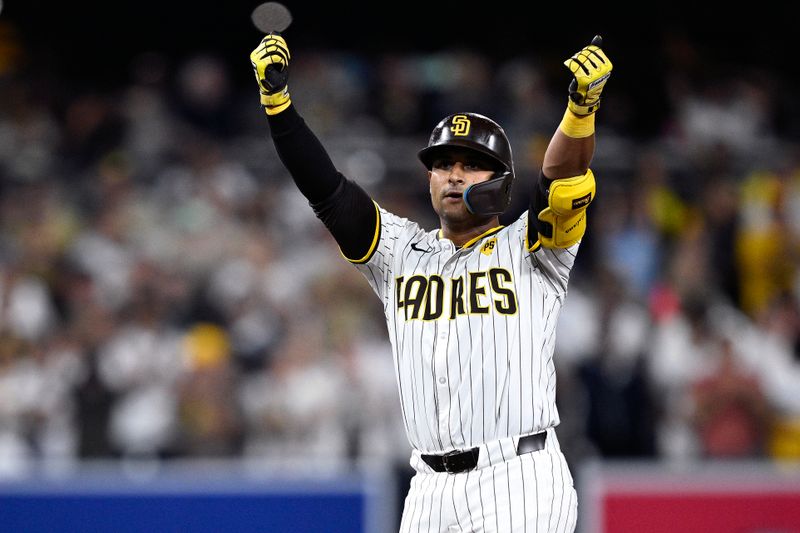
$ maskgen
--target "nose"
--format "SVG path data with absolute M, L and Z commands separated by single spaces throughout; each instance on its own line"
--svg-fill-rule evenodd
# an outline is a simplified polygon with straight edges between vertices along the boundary
M 449 180 L 457 182 L 463 181 L 465 170 L 463 164 L 459 162 L 457 162 L 452 165 L 449 175 Z

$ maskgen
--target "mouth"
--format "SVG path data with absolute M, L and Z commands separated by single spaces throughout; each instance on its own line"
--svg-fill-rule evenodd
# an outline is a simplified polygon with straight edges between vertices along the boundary
M 463 199 L 463 193 L 458 191 L 448 191 L 450 192 L 446 192 L 443 196 L 443 199 L 447 201 L 447 200 L 454 201 L 459 201 Z

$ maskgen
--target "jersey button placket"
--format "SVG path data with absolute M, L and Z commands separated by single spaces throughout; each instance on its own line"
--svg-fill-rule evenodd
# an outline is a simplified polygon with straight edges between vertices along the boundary
M 436 368 L 436 372 L 439 377 L 437 381 L 440 386 L 447 385 L 448 378 L 447 371 L 447 350 L 449 331 L 449 321 L 443 320 L 437 324 L 437 340 L 435 358 Z M 442 276 L 446 279 L 448 275 L 452 273 L 453 266 L 456 259 L 455 255 L 447 260 L 442 271 Z
M 435 367 L 436 365 L 435 372 L 438 377 L 437 382 L 441 385 L 445 385 L 447 382 L 447 359 L 448 329 L 446 326 L 440 325 L 437 337 L 436 347 L 434 355 Z
M 449 441 L 450 437 L 448 432 L 450 408 L 449 379 L 447 372 L 447 359 L 448 355 L 447 351 L 449 328 L 440 322 L 437 338 L 436 348 L 434 356 L 436 376 L 437 376 L 436 382 L 438 390 L 438 416 L 439 432 L 443 442 Z
M 450 395 L 448 368 L 448 346 L 450 322 L 446 320 L 440 320 L 437 324 L 437 330 L 436 349 L 434 355 L 438 402 L 438 416 L 439 430 L 442 441 L 453 440 L 449 435 Z M 446 279 L 451 276 L 458 258 L 460 250 L 453 249 L 450 243 L 451 256 L 445 263 L 441 271 L 442 276 Z

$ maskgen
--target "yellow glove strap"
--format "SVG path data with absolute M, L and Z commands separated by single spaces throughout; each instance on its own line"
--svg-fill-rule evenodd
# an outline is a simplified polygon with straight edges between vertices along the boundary
M 574 138 L 584 138 L 593 135 L 595 131 L 595 113 L 587 115 L 579 116 L 575 114 L 568 108 L 565 112 L 559 127 L 562 132 L 569 137 Z
M 269 95 L 262 93 L 260 100 L 267 115 L 275 115 L 287 109 L 291 103 L 290 95 L 287 88 L 283 88 L 285 89 L 279 93 Z
M 264 107 L 265 113 L 268 115 L 276 115 L 281 112 L 288 108 L 292 101 L 288 101 L 280 106 L 272 107 Z
M 592 114 L 597 111 L 599 107 L 600 99 L 595 100 L 591 105 L 582 105 L 575 102 L 570 99 L 568 101 L 568 109 L 576 115 L 581 116 L 586 116 Z

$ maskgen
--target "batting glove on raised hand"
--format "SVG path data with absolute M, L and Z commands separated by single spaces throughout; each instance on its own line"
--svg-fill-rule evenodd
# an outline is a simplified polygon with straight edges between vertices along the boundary
M 601 93 L 611 73 L 613 67 L 611 62 L 602 50 L 602 37 L 598 35 L 594 37 L 591 44 L 585 47 L 564 62 L 565 66 L 573 73 L 574 77 L 569 87 L 569 95 L 568 108 L 577 115 L 589 115 L 595 112 L 599 106 Z
M 289 73 L 288 69 L 290 54 L 288 47 L 283 37 L 276 33 L 267 34 L 249 56 L 251 61 L 260 90 L 260 100 L 268 115 L 275 115 L 285 110 L 291 103 L 287 85 Z

